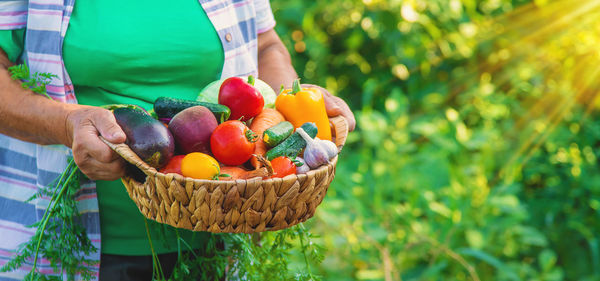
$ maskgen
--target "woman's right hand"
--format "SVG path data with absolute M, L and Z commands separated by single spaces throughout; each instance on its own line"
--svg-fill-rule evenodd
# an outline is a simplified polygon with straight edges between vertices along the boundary
M 124 160 L 110 149 L 99 137 L 100 135 L 112 143 L 123 143 L 127 138 L 110 111 L 103 108 L 57 102 L 22 87 L 20 81 L 14 81 L 7 68 L 12 65 L 4 51 L 0 47 L 0 101 L 0 134 L 5 135 L 28 142 L 46 145 L 60 143 L 72 148 L 74 160 L 84 174 L 93 180 L 115 180 L 124 175 Z
M 125 161 L 101 140 L 99 136 L 103 137 L 110 142 L 117 144 L 122 143 L 126 140 L 125 134 L 121 128 L 117 123 L 113 114 L 108 110 L 99 107 L 85 106 L 78 106 L 68 113 L 66 117 L 67 142 L 72 149 L 74 161 L 82 172 L 92 180 L 114 180 L 118 179 L 124 175 Z

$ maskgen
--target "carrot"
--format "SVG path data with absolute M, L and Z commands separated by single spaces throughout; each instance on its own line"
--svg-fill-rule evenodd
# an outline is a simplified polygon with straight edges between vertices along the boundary
M 265 167 L 260 168 L 255 170 L 249 171 L 237 166 L 222 166 L 219 172 L 223 175 L 229 175 L 229 177 L 224 177 L 220 176 L 219 179 L 222 180 L 230 180 L 245 179 L 249 179 L 257 177 L 262 177 L 264 178 L 269 177 L 273 174 L 273 170 L 269 165 L 263 157 L 258 158 L 261 162 L 265 164 Z
M 265 130 L 285 120 L 285 119 L 281 113 L 274 109 L 268 108 L 264 108 L 260 114 L 255 117 L 249 128 L 259 136 L 259 140 L 257 140 L 254 154 L 263 156 L 266 154 L 267 150 L 266 146 L 263 140 L 262 136 Z M 252 166 L 258 169 L 262 167 L 262 163 L 258 160 L 256 156 L 252 156 L 251 161 Z
M 239 167 L 235 166 L 224 166 L 220 168 L 220 173 L 224 175 L 229 175 L 229 177 L 220 177 L 221 180 L 228 180 L 243 179 L 245 174 L 247 173 L 247 171 Z

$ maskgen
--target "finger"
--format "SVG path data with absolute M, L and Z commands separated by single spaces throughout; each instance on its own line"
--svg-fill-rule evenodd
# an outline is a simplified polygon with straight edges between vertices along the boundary
M 339 99 L 335 101 L 341 108 L 342 113 L 340 114 L 347 120 L 348 124 L 348 127 L 349 131 L 354 131 L 356 125 L 356 121 L 354 115 L 347 104 L 343 100 L 338 98 Z
M 343 113 L 342 112 L 342 107 L 341 109 L 335 99 L 336 97 L 329 95 L 324 95 L 324 98 L 327 115 L 330 117 L 338 116 Z
M 321 87 L 313 85 L 310 85 L 311 87 L 319 89 L 323 94 L 327 115 L 330 117 L 339 116 L 342 112 L 342 108 L 340 108 L 336 100 L 336 99 L 340 99 L 334 96 L 325 89 Z
M 122 129 L 118 124 L 114 116 L 110 111 L 106 110 L 99 110 L 95 114 L 91 120 L 98 131 L 104 138 L 110 142 L 118 144 L 124 142 L 126 138 L 125 134 Z
M 89 157 L 82 166 L 80 166 L 81 171 L 89 178 L 93 180 L 116 180 L 124 176 L 125 172 L 125 163 L 123 159 L 117 159 L 112 161 L 108 163 L 103 163 L 91 157 Z
M 90 124 L 88 125 L 84 125 L 75 133 L 77 134 L 76 141 L 77 147 L 73 148 L 79 150 L 89 155 L 100 162 L 107 163 L 111 162 L 119 157 L 115 152 L 102 141 L 98 138 L 98 132 L 95 127 Z

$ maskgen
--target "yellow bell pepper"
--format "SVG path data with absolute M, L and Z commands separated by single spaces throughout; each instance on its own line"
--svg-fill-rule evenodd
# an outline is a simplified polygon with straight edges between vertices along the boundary
M 318 88 L 300 88 L 299 78 L 293 82 L 292 89 L 283 90 L 278 96 L 275 102 L 276 109 L 284 116 L 286 120 L 292 123 L 296 129 L 306 122 L 311 122 L 315 123 L 318 129 L 317 138 L 324 140 L 330 140 L 332 139 L 328 116 L 327 116 L 323 94 Z

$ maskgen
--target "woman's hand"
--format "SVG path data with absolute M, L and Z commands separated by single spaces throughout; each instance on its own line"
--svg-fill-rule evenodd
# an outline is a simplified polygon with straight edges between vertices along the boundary
M 323 94 L 324 99 L 327 113 L 329 117 L 332 117 L 341 115 L 346 119 L 348 123 L 348 127 L 349 131 L 354 131 L 356 123 L 355 118 L 352 112 L 349 108 L 345 101 L 338 97 L 334 96 L 325 89 L 319 86 L 310 84 L 303 84 L 302 87 L 309 88 L 318 88 Z
M 124 175 L 125 161 L 102 141 L 99 137 L 100 135 L 110 142 L 118 144 L 124 142 L 126 138 L 125 134 L 116 121 L 113 114 L 108 110 L 102 108 L 89 106 L 81 106 L 68 113 L 66 120 L 67 137 L 73 152 L 74 160 L 82 172 L 92 180 L 116 180 Z
M 25 141 L 44 145 L 53 144 L 62 144 L 72 148 L 74 160 L 84 174 L 94 180 L 116 180 L 124 174 L 124 161 L 98 138 L 100 134 L 112 143 L 123 143 L 127 137 L 118 125 L 112 113 L 102 108 L 57 102 L 35 93 L 30 90 L 22 88 L 20 81 L 14 81 L 6 68 L 12 64 L 4 52 L 0 47 L 0 110 L 0 133 L 15 138 Z

